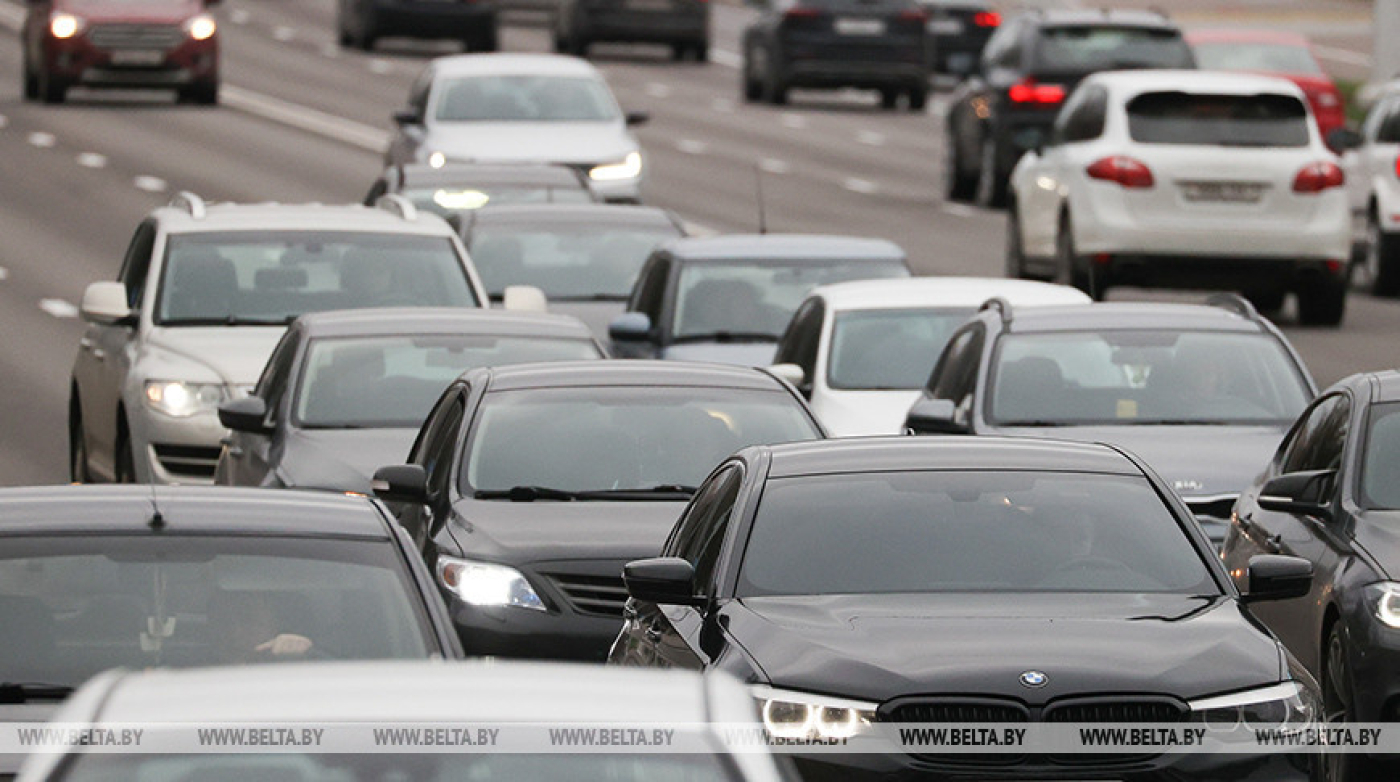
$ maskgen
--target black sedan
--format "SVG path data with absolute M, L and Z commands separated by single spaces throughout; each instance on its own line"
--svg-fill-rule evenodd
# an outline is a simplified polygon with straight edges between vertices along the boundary
M 689 57 L 698 62 L 706 62 L 709 50 L 710 0 L 560 0 L 554 15 L 554 51 L 583 57 L 594 42 L 651 43 L 669 45 L 674 59 L 680 61 Z
M 1256 483 L 1240 496 L 1223 552 L 1225 566 L 1239 580 L 1250 558 L 1262 553 L 1282 553 L 1310 560 L 1317 570 L 1311 593 L 1259 609 L 1259 616 L 1321 681 L 1328 718 L 1337 722 L 1400 723 L 1400 543 L 1395 534 L 1400 525 L 1400 382 L 1400 370 L 1353 375 L 1326 389 L 1301 415 Z M 1345 782 L 1395 778 L 1400 769 L 1358 754 L 1337 754 L 1331 778 Z
M 1294 596 L 1308 590 L 1310 566 L 1298 558 L 1263 557 L 1250 562 L 1251 592 L 1242 596 L 1228 578 L 1190 514 L 1165 484 L 1136 458 L 1109 446 L 1010 438 L 940 440 L 887 437 L 748 448 L 723 463 L 702 485 L 673 530 L 661 557 L 627 564 L 628 618 L 609 658 L 617 664 L 725 670 L 752 684 L 771 734 L 813 741 L 850 736 L 878 723 L 1215 723 L 1221 719 L 1277 727 L 1312 726 L 1317 718 L 1316 683 L 1252 617 L 1246 603 Z M 977 755 L 898 753 L 797 755 L 807 780 L 922 778 L 931 779 L 1307 779 L 1311 756 L 1162 754 Z
M 428 418 L 406 464 L 383 468 L 374 476 L 377 495 L 401 506 L 398 516 L 423 544 L 464 644 L 470 653 L 520 657 L 602 660 L 621 623 L 625 595 L 620 572 L 625 561 L 659 553 L 663 539 L 696 486 L 714 466 L 737 449 L 754 444 L 816 439 L 824 435 L 805 403 L 790 386 L 761 370 L 662 362 L 600 361 L 524 365 L 468 371 L 445 392 Z
M 371 186 L 364 199 L 365 205 L 373 206 L 383 194 L 402 194 L 420 209 L 446 217 L 463 214 L 489 205 L 517 203 L 593 203 L 603 200 L 593 192 L 583 172 L 565 166 L 546 164 L 498 164 L 451 162 L 436 166 L 425 163 L 398 164 L 387 167 Z
M 215 468 L 215 484 L 369 492 L 373 470 L 406 454 L 434 401 L 459 374 L 473 367 L 544 361 L 602 358 L 606 355 L 581 322 L 568 316 L 498 311 L 421 308 L 385 308 L 318 313 L 297 318 L 275 348 L 252 395 L 220 406 L 220 421 L 232 430 Z

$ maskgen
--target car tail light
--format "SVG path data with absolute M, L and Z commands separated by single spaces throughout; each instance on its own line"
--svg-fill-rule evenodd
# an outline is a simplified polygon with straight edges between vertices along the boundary
M 1008 91 L 1008 98 L 1015 103 L 1049 105 L 1059 104 L 1064 100 L 1066 92 L 1063 86 L 1058 84 L 1046 84 L 1038 83 L 1032 79 L 1026 78 L 1011 86 Z
M 1320 192 L 1333 187 L 1339 187 L 1345 184 L 1345 176 L 1340 167 L 1333 163 L 1326 161 L 1320 161 L 1306 165 L 1300 169 L 1295 177 L 1292 188 L 1294 192 L 1303 194 Z
M 806 6 L 796 6 L 787 10 L 784 14 L 784 19 L 810 19 L 823 16 L 824 12 L 820 9 Z
M 916 9 L 906 9 L 897 15 L 897 20 L 907 22 L 914 22 L 922 25 L 928 22 L 928 14 L 922 10 Z
M 1109 156 L 1095 161 L 1086 168 L 1086 173 L 1092 178 L 1113 182 L 1125 188 L 1136 189 L 1144 189 L 1153 187 L 1155 183 L 1151 170 L 1142 162 L 1127 156 Z
M 974 25 L 978 27 L 998 27 L 1001 22 L 1001 14 L 993 11 L 977 12 L 973 18 Z

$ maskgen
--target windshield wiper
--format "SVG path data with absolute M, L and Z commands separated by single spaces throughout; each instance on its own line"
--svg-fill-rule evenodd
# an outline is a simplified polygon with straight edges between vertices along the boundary
M 595 293 L 593 294 L 561 295 L 549 297 L 553 301 L 625 301 L 629 299 L 629 294 Z
M 222 318 L 191 318 L 169 319 L 162 321 L 161 325 L 170 326 L 207 326 L 288 325 L 298 316 L 288 315 L 264 318 L 255 318 L 230 315 Z
M 571 491 L 548 487 L 523 485 L 504 490 L 478 490 L 473 496 L 477 499 L 504 499 L 516 502 L 529 502 L 540 500 L 573 501 L 606 500 L 645 500 L 658 498 L 689 497 L 695 492 L 697 487 L 679 484 L 665 484 L 651 487 Z
M 698 342 L 707 342 L 711 341 L 723 343 L 738 342 L 778 342 L 779 337 L 770 333 L 723 330 L 713 331 L 713 332 L 689 334 L 673 338 L 673 343 Z
M 47 683 L 31 682 L 0 682 L 0 704 L 20 704 L 35 700 L 61 700 L 67 698 L 74 690 L 74 686 Z
M 477 490 L 473 496 L 477 499 L 505 499 L 515 502 L 529 502 L 537 500 L 547 500 L 570 501 L 578 499 L 579 493 L 555 488 L 540 486 L 521 485 L 505 490 Z

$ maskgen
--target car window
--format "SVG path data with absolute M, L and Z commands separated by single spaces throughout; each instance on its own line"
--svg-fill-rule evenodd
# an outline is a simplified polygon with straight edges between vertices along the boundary
M 1312 143 L 1306 106 L 1295 96 L 1276 94 L 1230 95 L 1192 94 L 1175 91 L 1142 93 L 1127 104 L 1128 127 L 1131 138 L 1139 143 L 1210 145 L 1242 147 L 1267 146 L 1302 147 Z
M 1306 47 L 1291 44 L 1232 40 L 1200 41 L 1190 44 L 1198 65 L 1201 69 L 1220 70 L 1235 70 L 1314 75 L 1322 76 L 1324 72 Z
M 1400 101 L 1392 101 L 1383 116 L 1378 128 L 1375 140 L 1379 143 L 1400 143 Z
M 770 479 L 764 488 L 740 568 L 739 596 L 958 592 L 1099 592 L 1219 594 L 1204 560 L 1160 496 L 1144 477 L 1066 472 L 951 470 L 843 474 Z
M 157 233 L 154 221 L 146 221 L 139 225 L 127 249 L 118 278 L 126 287 L 129 308 L 139 309 L 143 302 L 150 264 L 154 250 Z
M 624 300 L 631 290 L 646 259 L 659 244 L 681 235 L 677 227 L 667 219 L 630 223 L 603 221 L 566 223 L 552 222 L 478 222 L 472 233 L 469 252 L 490 297 L 499 297 L 508 285 L 532 285 L 541 288 L 550 300 Z
M 431 427 L 425 430 L 420 456 L 424 468 L 429 496 L 435 498 L 443 497 L 450 484 L 449 472 L 455 455 L 459 434 L 465 414 L 467 387 L 453 388 L 446 398 L 439 401 L 438 408 L 441 412 L 431 423 Z
M 670 270 L 672 265 L 666 257 L 654 253 L 643 265 L 633 289 L 627 310 L 641 312 L 648 315 L 654 328 L 661 325 L 661 317 Z
M 1351 407 L 1349 398 L 1344 394 L 1335 394 L 1317 402 L 1308 413 L 1304 423 L 1298 428 L 1286 452 L 1283 462 L 1283 472 L 1291 472 L 1334 469 L 1339 468 L 1349 427 Z
M 814 377 L 815 367 L 820 347 L 821 335 L 826 309 L 824 301 L 821 297 L 813 297 L 806 300 L 797 310 L 780 340 L 774 359 L 774 363 L 792 363 L 802 368 L 805 382 L 810 383 Z
M 437 88 L 433 116 L 439 122 L 594 122 L 615 120 L 620 117 L 620 111 L 606 84 L 597 78 L 576 76 L 498 75 L 443 80 Z
M 930 395 L 935 399 L 946 399 L 954 402 L 956 408 L 963 408 L 974 393 L 985 340 L 985 328 L 979 323 L 974 323 L 953 337 L 948 346 L 940 356 L 930 377 Z
M 298 330 L 289 330 L 283 336 L 269 358 L 262 374 L 252 392 L 264 401 L 267 411 L 268 421 L 275 422 L 279 416 L 279 408 L 286 391 L 289 378 L 301 339 L 302 332 Z
M 1103 133 L 1106 121 L 1108 96 L 1107 89 L 1100 85 L 1095 84 L 1086 86 L 1075 93 L 1057 118 L 1052 133 L 1053 140 L 1057 143 L 1071 143 L 1089 141 L 1099 138 Z
M 1360 487 L 1362 507 L 1381 509 L 1400 509 L 1400 481 L 1395 480 L 1400 471 L 1400 403 L 1377 404 L 1371 409 L 1361 465 Z
M 836 315 L 832 326 L 830 358 L 827 370 L 827 383 L 833 388 L 853 390 L 895 389 L 914 390 L 923 387 L 952 333 L 976 311 L 971 307 L 931 309 L 884 309 L 840 312 Z
M 1036 39 L 1031 70 L 1039 72 L 1062 72 L 1079 73 L 1130 68 L 1194 68 L 1194 59 L 1189 48 L 1178 31 L 1170 28 L 1115 25 L 1065 25 L 1041 27 Z
M 678 525 L 678 534 L 673 547 L 673 555 L 688 560 L 695 568 L 695 585 L 706 594 L 710 592 L 726 532 L 742 484 L 743 470 L 737 465 L 733 465 L 710 479 L 699 493 Z

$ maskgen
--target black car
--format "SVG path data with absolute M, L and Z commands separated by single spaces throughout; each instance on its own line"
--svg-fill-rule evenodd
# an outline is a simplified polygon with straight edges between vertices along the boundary
M 762 234 L 679 239 L 658 247 L 642 266 L 623 313 L 609 325 L 612 355 L 625 358 L 659 358 L 765 366 L 770 364 L 777 344 L 794 312 L 813 287 L 849 280 L 911 277 L 904 250 L 887 240 L 838 236 Z
M 364 200 L 365 205 L 373 205 L 382 196 L 390 193 L 403 195 L 420 209 L 447 217 L 473 211 L 489 205 L 520 203 L 593 203 L 602 201 L 592 190 L 583 172 L 565 166 L 542 164 L 494 164 L 453 162 L 436 166 L 428 164 L 398 164 L 386 168 L 372 185 Z
M 337 0 L 337 32 L 340 46 L 352 46 L 368 51 L 373 48 L 378 39 L 386 37 L 405 37 L 423 39 L 451 39 L 461 41 L 465 51 L 495 52 L 498 47 L 498 11 L 495 0 L 471 0 L 467 2 L 405 2 L 401 0 Z
M 751 684 L 770 734 L 815 742 L 879 729 L 881 723 L 1209 723 L 1221 718 L 1300 728 L 1319 719 L 1315 682 L 1251 616 L 1244 603 L 1294 596 L 1309 587 L 1309 563 L 1284 556 L 1250 561 L 1251 591 L 1242 596 L 1224 572 L 1205 537 L 1167 485 L 1135 457 L 1109 446 L 1016 438 L 928 439 L 879 437 L 749 448 L 726 460 L 700 487 L 658 557 L 625 566 L 629 614 L 609 657 L 614 664 L 723 670 Z M 894 779 L 1231 779 L 1306 780 L 1310 755 L 1249 756 L 948 753 L 797 754 L 805 780 Z
M 1210 298 L 1214 305 L 1120 302 L 1016 309 L 996 299 L 950 337 L 922 393 L 907 415 L 906 428 L 916 434 L 999 434 L 1107 442 L 1130 449 L 1150 463 L 1185 500 L 1217 545 L 1224 540 L 1231 506 L 1317 390 L 1307 368 L 1282 333 L 1241 298 L 1227 294 Z
M 708 58 L 709 46 L 710 0 L 560 0 L 554 15 L 554 51 L 585 57 L 590 46 L 594 42 L 655 43 L 669 45 L 674 59 L 679 61 L 688 58 L 704 63 Z
M 1324 390 L 1297 421 L 1262 474 L 1237 502 L 1223 552 L 1224 565 L 1238 578 L 1242 563 L 1259 553 L 1282 553 L 1312 561 L 1316 574 L 1310 594 L 1259 609 L 1259 617 L 1321 681 L 1326 712 L 1337 721 L 1369 723 L 1400 723 L 1400 545 L 1395 534 L 1400 525 L 1400 392 L 1400 370 L 1353 375 Z M 1343 782 L 1394 779 L 1400 769 L 1357 754 L 1338 755 L 1332 778 Z
M 790 88 L 836 89 L 849 87 L 878 90 L 883 108 L 894 109 L 901 95 L 907 96 L 909 109 L 922 112 L 928 97 L 931 58 L 926 14 L 915 0 L 750 0 L 760 15 L 742 32 L 742 92 L 745 100 L 786 104 Z
M 220 422 L 232 430 L 221 452 L 213 477 L 216 484 L 370 492 L 372 471 L 407 454 L 426 415 L 446 387 L 463 372 L 474 367 L 543 361 L 603 358 L 605 353 L 583 324 L 568 316 L 498 311 L 421 308 L 386 308 L 326 312 L 303 316 L 294 321 L 272 353 L 256 387 L 249 396 L 226 403 L 219 408 Z
M 620 572 L 626 561 L 659 553 L 662 541 L 697 484 L 726 456 L 747 445 L 821 438 L 825 433 L 792 387 L 761 370 L 657 362 L 594 361 L 473 369 L 451 385 L 428 417 L 406 464 L 382 468 L 375 476 L 375 493 L 399 507 L 399 519 L 419 539 L 468 653 L 516 657 L 602 660 L 620 625 L 625 594 Z
M 987 42 L 1001 23 L 1002 16 L 989 3 L 978 0 L 918 0 L 928 16 L 927 29 L 932 39 L 933 69 L 935 73 L 963 76 L 973 71 Z
M 945 120 L 944 198 L 953 202 L 974 199 L 982 206 L 1004 206 L 1010 172 L 1026 148 L 1027 131 L 1038 131 L 1044 139 L 1066 97 L 1085 76 L 1097 71 L 1133 68 L 1194 68 L 1194 58 L 1177 25 L 1154 11 L 1038 10 L 1009 15 L 984 47 L 978 69 L 952 94 Z

